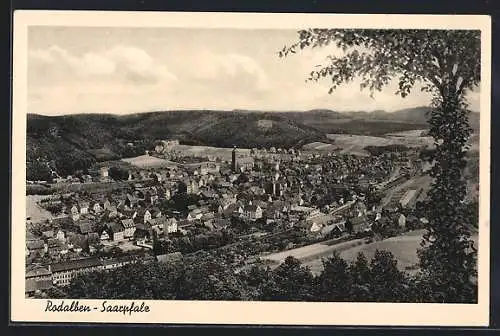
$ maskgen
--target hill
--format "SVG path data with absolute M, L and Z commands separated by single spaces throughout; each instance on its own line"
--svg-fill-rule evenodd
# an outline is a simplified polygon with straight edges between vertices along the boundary
M 27 119 L 27 153 L 28 179 L 45 179 L 50 172 L 45 163 L 49 164 L 50 168 L 65 176 L 79 170 L 85 170 L 97 162 L 141 155 L 153 146 L 156 139 L 177 138 L 184 144 L 223 147 L 237 146 L 247 148 L 267 146 L 292 147 L 323 139 L 325 135 L 315 128 L 298 123 L 281 115 L 269 113 L 251 113 L 216 111 L 168 111 L 118 116 L 102 114 L 61 116 L 51 117 L 29 114 Z
M 380 121 L 384 120 L 394 122 L 402 122 L 410 124 L 427 125 L 428 114 L 431 110 L 431 107 L 421 106 L 419 107 L 407 108 L 391 112 L 387 112 L 382 110 L 378 110 L 370 112 L 349 112 L 345 114 L 355 119 L 372 120 L 376 120 Z M 469 116 L 469 120 L 471 127 L 476 131 L 479 127 L 479 113 L 473 111 Z
M 244 148 L 261 147 L 300 147 L 305 144 L 320 141 L 329 143 L 326 134 L 350 134 L 366 136 L 379 136 L 391 133 L 427 128 L 425 116 L 426 107 L 402 110 L 391 113 L 383 111 L 342 113 L 326 109 L 318 109 L 306 111 L 255 111 L 241 110 L 227 111 L 203 110 L 146 112 L 120 116 L 108 114 L 82 114 L 51 117 L 33 114 L 29 114 L 27 120 L 27 153 L 28 179 L 37 179 L 51 174 L 47 166 L 64 176 L 79 170 L 84 170 L 98 162 L 137 156 L 152 148 L 157 139 L 178 138 L 182 144 L 221 147 L 231 147 L 236 146 Z

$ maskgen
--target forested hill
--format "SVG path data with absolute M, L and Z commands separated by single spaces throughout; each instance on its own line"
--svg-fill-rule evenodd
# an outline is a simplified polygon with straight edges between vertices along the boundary
M 27 119 L 27 151 L 28 173 L 35 162 L 50 162 L 55 170 L 61 174 L 72 174 L 75 170 L 84 169 L 96 162 L 141 155 L 158 139 L 176 138 L 185 144 L 225 147 L 238 146 L 244 148 L 269 146 L 286 147 L 299 147 L 309 142 L 326 140 L 325 135 L 329 133 L 344 133 L 368 135 L 380 135 L 385 133 L 425 128 L 425 119 L 421 119 L 421 108 L 417 114 L 418 119 L 408 117 L 409 113 L 405 113 L 405 118 L 398 117 L 398 113 L 377 113 L 376 117 L 369 118 L 361 113 L 352 114 L 323 110 L 275 112 L 234 110 L 230 111 L 197 110 L 189 111 L 175 111 L 140 113 L 121 116 L 106 114 L 81 114 L 49 117 L 30 113 Z

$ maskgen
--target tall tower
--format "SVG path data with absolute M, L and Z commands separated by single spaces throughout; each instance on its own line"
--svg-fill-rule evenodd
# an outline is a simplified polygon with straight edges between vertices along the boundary
M 232 153 L 232 161 L 231 168 L 233 172 L 236 172 L 237 170 L 236 153 L 236 146 L 234 146 Z

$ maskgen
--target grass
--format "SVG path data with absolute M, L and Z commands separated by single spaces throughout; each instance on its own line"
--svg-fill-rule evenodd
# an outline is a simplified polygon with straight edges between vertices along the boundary
M 420 247 L 420 243 L 422 239 L 423 230 L 417 230 L 406 233 L 401 236 L 389 238 L 384 240 L 356 246 L 346 249 L 340 252 L 340 256 L 349 262 L 354 261 L 359 253 L 364 253 L 367 259 L 371 260 L 377 250 L 385 250 L 391 252 L 395 257 L 398 262 L 398 266 L 401 270 L 412 273 L 417 271 L 418 258 L 417 251 Z M 309 266 L 314 274 L 319 274 L 323 269 L 321 257 L 305 263 L 305 265 Z M 473 239 L 477 245 L 478 239 L 477 235 L 473 235 Z
M 42 222 L 53 217 L 51 213 L 41 207 L 38 203 L 45 196 L 33 195 L 26 195 L 26 217 L 30 217 L 32 223 L 37 223 Z
M 142 155 L 133 158 L 129 158 L 123 159 L 122 160 L 135 166 L 142 168 L 157 168 L 166 167 L 172 165 L 173 163 L 169 161 L 151 156 L 147 155 Z

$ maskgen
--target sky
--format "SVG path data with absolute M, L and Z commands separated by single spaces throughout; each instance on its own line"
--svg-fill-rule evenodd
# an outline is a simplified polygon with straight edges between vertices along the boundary
M 396 85 L 391 85 L 371 98 L 369 91 L 361 91 L 357 81 L 342 86 L 328 95 L 329 81 L 305 82 L 310 71 L 316 66 L 325 62 L 327 55 L 338 55 L 339 51 L 333 47 L 303 51 L 285 58 L 278 58 L 278 51 L 284 46 L 295 42 L 298 34 L 294 30 L 155 28 L 134 28 L 60 27 L 40 26 L 28 28 L 28 109 L 30 113 L 57 115 L 77 113 L 109 113 L 122 114 L 163 110 L 192 109 L 211 109 L 304 110 L 322 108 L 340 111 L 362 111 L 381 110 L 392 111 L 404 108 L 428 105 L 431 97 L 415 88 L 410 96 L 403 99 L 395 95 Z M 479 92 L 469 94 L 472 109 L 479 110 Z

